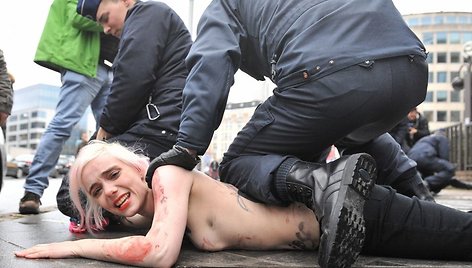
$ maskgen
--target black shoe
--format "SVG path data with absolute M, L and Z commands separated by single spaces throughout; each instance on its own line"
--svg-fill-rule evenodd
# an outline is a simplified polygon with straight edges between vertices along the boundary
M 29 192 L 25 192 L 25 193 L 24 197 L 20 200 L 19 208 L 19 212 L 22 214 L 38 214 L 39 212 L 39 207 L 41 204 L 39 195 Z
M 467 182 L 462 181 L 454 177 L 450 180 L 450 182 L 449 184 L 453 187 L 461 189 L 471 190 L 472 188 L 472 184 Z
M 418 199 L 430 202 L 435 202 L 435 200 L 433 196 L 433 194 L 437 194 L 437 191 L 436 193 L 432 192 L 427 182 L 423 180 L 422 183 L 416 185 L 412 187 L 412 190 L 414 194 Z
M 337 160 L 327 164 L 318 164 L 301 161 L 295 162 L 289 172 L 286 179 L 290 197 L 295 201 L 302 202 L 313 210 L 321 226 L 321 235 L 318 256 L 319 265 L 323 268 L 350 267 L 356 260 L 363 246 L 365 231 L 363 211 L 366 198 L 368 197 L 376 179 L 376 165 L 374 160 L 369 154 L 356 154 L 349 156 L 344 156 Z
M 397 192 L 403 195 L 410 197 L 416 196 L 418 199 L 431 202 L 435 202 L 432 192 L 432 190 L 429 185 L 421 176 L 418 171 L 414 176 L 411 176 L 406 179 L 404 179 L 392 186 Z

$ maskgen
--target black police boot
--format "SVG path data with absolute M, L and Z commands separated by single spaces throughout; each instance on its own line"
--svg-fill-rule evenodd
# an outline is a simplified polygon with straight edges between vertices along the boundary
M 320 267 L 350 267 L 356 260 L 363 246 L 365 231 L 363 214 L 364 204 L 375 182 L 376 174 L 376 165 L 374 160 L 369 154 L 357 154 L 349 156 L 344 156 L 337 160 L 326 164 L 318 164 L 301 161 L 296 161 L 290 169 L 286 179 L 288 193 L 291 200 L 303 203 L 313 210 L 321 226 L 321 234 L 318 258 Z
M 460 180 L 455 177 L 454 177 L 450 180 L 449 185 L 455 188 L 462 189 L 471 190 L 472 188 L 472 183 L 467 182 Z

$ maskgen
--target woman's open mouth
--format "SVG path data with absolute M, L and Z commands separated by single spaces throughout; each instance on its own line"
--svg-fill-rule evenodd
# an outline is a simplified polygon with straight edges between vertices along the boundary
M 127 193 L 122 195 L 117 199 L 115 200 L 114 205 L 121 210 L 125 209 L 129 204 L 129 201 L 130 193 Z

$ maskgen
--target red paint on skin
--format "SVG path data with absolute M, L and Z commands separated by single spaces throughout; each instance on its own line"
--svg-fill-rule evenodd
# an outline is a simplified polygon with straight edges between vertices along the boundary
M 152 247 L 151 243 L 147 241 L 143 241 L 142 239 L 137 239 L 131 238 L 130 240 L 123 243 L 119 245 L 112 245 L 109 247 L 110 255 L 115 257 L 124 261 L 136 263 L 138 262 L 142 262 L 149 253 Z

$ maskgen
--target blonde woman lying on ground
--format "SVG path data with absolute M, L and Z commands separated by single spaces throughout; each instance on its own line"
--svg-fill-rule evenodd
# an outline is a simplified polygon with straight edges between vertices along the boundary
M 38 245 L 15 253 L 17 257 L 31 258 L 65 258 L 80 257 L 147 267 L 169 267 L 177 262 L 184 234 L 188 236 L 197 248 L 209 251 L 229 249 L 282 249 L 315 250 L 320 242 L 320 227 L 312 210 L 297 202 L 286 207 L 273 207 L 253 202 L 241 196 L 233 186 L 219 182 L 197 171 L 189 171 L 173 166 L 162 166 L 155 170 L 152 180 L 152 189 L 148 187 L 145 176 L 149 164 L 148 159 L 116 143 L 94 142 L 84 147 L 79 154 L 71 170 L 70 177 L 71 196 L 81 215 L 81 222 L 85 222 L 88 227 L 102 222 L 102 208 L 122 217 L 123 224 L 139 228 L 151 226 L 145 237 L 138 235 L 115 239 L 86 239 Z M 396 194 L 393 189 L 375 185 L 365 206 L 366 234 L 363 253 L 390 256 L 471 260 L 472 215 L 434 204 Z M 87 212 L 80 206 L 79 189 L 85 192 L 90 206 Z M 422 220 L 425 215 L 435 215 L 436 219 L 432 224 L 441 227 L 440 233 Z M 410 239 L 414 233 L 420 233 L 429 239 Z M 404 211 L 400 218 L 393 212 Z M 349 263 L 338 266 L 349 267 Z M 169 174 L 179 174 L 171 178 Z

